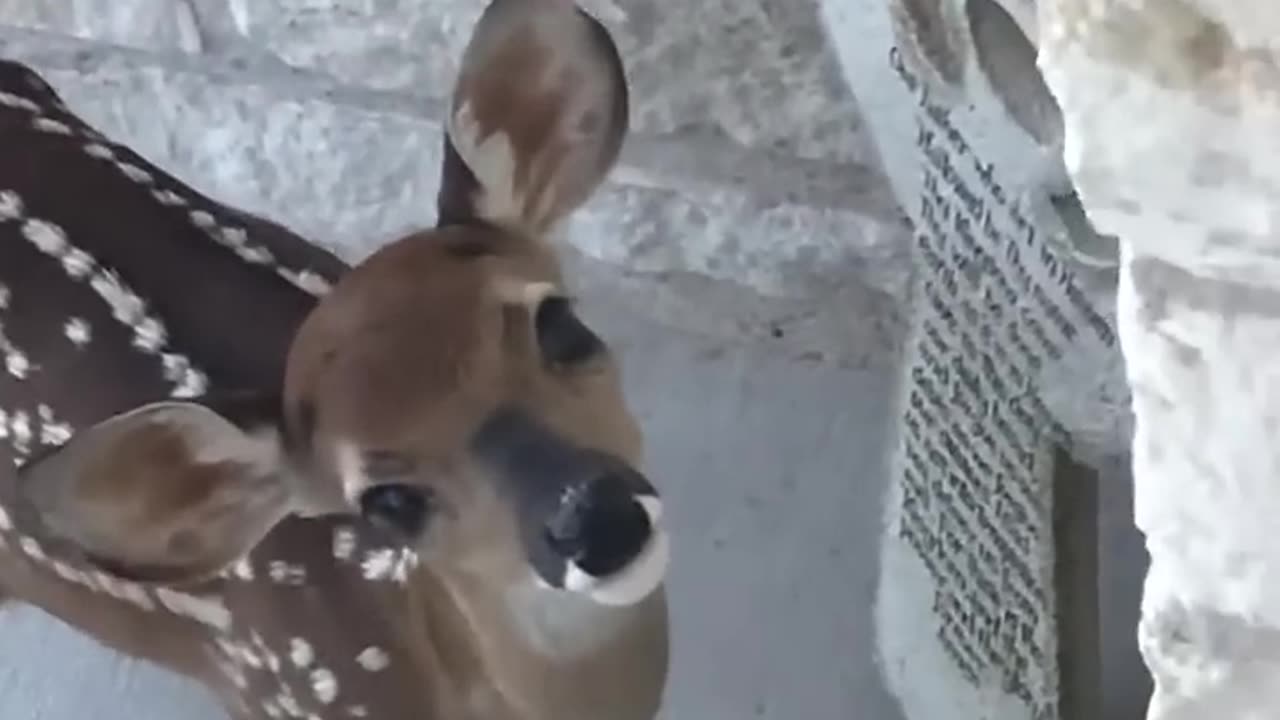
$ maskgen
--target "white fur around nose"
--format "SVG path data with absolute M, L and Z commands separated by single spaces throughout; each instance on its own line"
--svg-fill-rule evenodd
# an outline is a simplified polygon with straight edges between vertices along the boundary
M 565 578 L 565 588 L 570 591 L 583 594 L 599 604 L 610 606 L 627 606 L 639 603 L 655 591 L 665 578 L 670 556 L 670 540 L 668 534 L 661 524 L 662 508 L 659 498 L 643 496 L 636 499 L 649 517 L 652 532 L 646 545 L 632 563 L 612 575 L 600 578 L 591 575 L 570 561 Z

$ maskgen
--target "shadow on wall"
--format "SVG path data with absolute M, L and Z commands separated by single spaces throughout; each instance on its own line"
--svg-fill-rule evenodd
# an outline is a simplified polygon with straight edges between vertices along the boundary
M 1098 523 L 1100 628 L 1102 665 L 1101 669 L 1103 720 L 1143 720 L 1154 684 L 1138 650 L 1137 634 L 1143 585 L 1149 562 L 1143 536 L 1133 523 L 1133 485 L 1129 457 L 1117 457 L 1104 464 L 1099 479 L 1099 519 Z

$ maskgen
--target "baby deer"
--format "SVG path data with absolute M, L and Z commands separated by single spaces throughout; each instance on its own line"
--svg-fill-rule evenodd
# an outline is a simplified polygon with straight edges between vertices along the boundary
M 658 491 L 639 470 L 643 444 L 608 347 L 576 314 L 548 233 L 585 201 L 615 163 L 628 127 L 628 96 L 622 63 L 607 30 L 568 0 L 493 0 L 479 21 L 463 59 L 448 118 L 437 226 L 392 242 L 349 270 L 272 224 L 213 204 L 88 128 L 31 70 L 12 62 L 0 69 L 0 377 L 0 596 L 42 609 L 111 648 L 187 675 L 211 690 L 237 720 L 371 718 L 417 720 L 651 720 L 659 709 L 669 662 L 664 578 L 668 552 Z M 216 243 L 176 242 L 178 223 L 195 223 Z M 204 206 L 231 216 L 257 235 L 225 226 Z M 131 213 L 151 217 L 147 231 L 124 229 Z

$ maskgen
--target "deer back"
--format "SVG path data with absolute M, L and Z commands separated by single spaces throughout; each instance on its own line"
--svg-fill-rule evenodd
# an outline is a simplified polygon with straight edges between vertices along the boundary
M 0 204 L 0 541 L 11 551 L 0 567 L 0 592 L 32 602 L 122 650 L 195 671 L 202 663 L 189 657 L 201 624 L 185 613 L 150 612 L 163 603 L 124 580 L 62 560 L 37 540 L 38 527 L 15 527 L 14 470 L 61 447 L 79 430 L 139 406 L 172 398 L 196 399 L 250 423 L 256 414 L 276 411 L 263 398 L 278 395 L 290 342 L 317 298 L 347 269 L 339 259 L 274 223 L 216 202 L 152 164 L 125 145 L 106 138 L 67 107 L 56 92 L 31 68 L 15 61 L 0 61 Z M 169 597 L 176 607 L 184 600 L 177 592 Z

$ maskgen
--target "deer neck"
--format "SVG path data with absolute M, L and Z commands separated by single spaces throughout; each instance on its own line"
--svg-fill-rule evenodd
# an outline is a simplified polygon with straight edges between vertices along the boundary
M 535 720 L 651 720 L 656 714 L 665 683 L 668 659 L 667 608 L 662 589 L 641 603 L 631 607 L 607 607 L 527 581 L 503 587 L 463 574 L 436 574 L 430 581 L 438 592 L 423 592 L 424 629 L 441 673 L 450 679 L 461 706 L 454 717 Z

